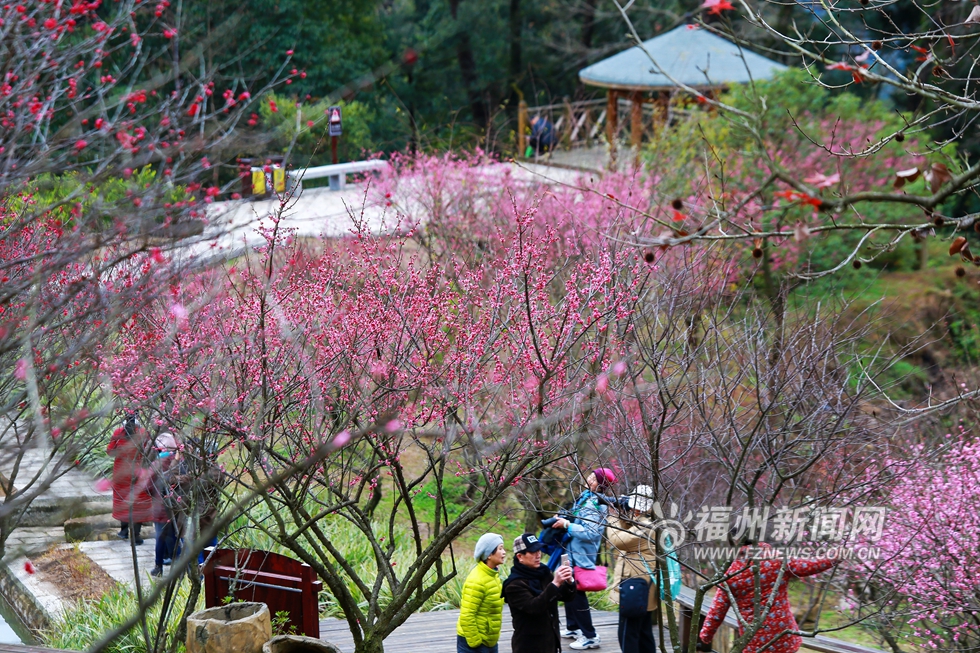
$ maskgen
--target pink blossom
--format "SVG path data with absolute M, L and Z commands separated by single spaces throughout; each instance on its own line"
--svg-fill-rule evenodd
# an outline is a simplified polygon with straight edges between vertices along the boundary
M 599 394 L 604 394 L 608 391 L 609 387 L 609 382 L 608 377 L 605 373 L 598 375 L 595 385 L 596 392 Z

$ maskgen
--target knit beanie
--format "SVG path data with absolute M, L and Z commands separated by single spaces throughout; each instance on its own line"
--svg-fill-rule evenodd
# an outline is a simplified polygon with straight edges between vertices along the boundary
M 492 554 L 499 546 L 503 544 L 503 537 L 494 533 L 487 533 L 480 537 L 475 547 L 474 554 L 475 559 L 482 562 L 486 560 L 488 556 Z
M 606 490 L 616 483 L 617 478 L 614 472 L 608 468 L 598 468 L 592 471 L 595 474 L 598 487 L 597 489 L 601 492 Z

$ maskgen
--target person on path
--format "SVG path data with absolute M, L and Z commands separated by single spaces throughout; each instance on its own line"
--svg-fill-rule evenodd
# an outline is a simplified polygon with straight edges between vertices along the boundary
M 568 539 L 566 545 L 572 566 L 594 570 L 609 507 L 598 501 L 597 494 L 607 491 L 616 481 L 616 475 L 609 468 L 597 468 L 586 479 L 587 488 L 576 501 L 571 511 L 572 520 L 558 514 L 551 528 L 567 529 Z M 569 645 L 572 650 L 598 649 L 602 642 L 593 625 L 588 598 L 585 592 L 577 590 L 572 599 L 565 602 L 566 628 L 560 635 L 565 638 L 577 638 Z
M 114 459 L 112 475 L 113 506 L 112 517 L 120 522 L 122 528 L 116 535 L 121 539 L 129 539 L 137 545 L 143 544 L 141 533 L 142 523 L 153 521 L 153 502 L 150 493 L 150 473 L 143 465 L 143 450 L 146 439 L 145 431 L 137 425 L 135 413 L 128 413 L 124 425 L 114 432 L 107 446 L 107 454 Z
M 467 577 L 463 586 L 459 616 L 457 624 L 457 653 L 497 653 L 502 617 L 503 602 L 502 585 L 498 568 L 505 562 L 506 552 L 501 535 L 488 533 L 480 537 L 473 552 L 478 564 Z
M 173 479 L 181 464 L 179 448 L 175 437 L 168 431 L 157 436 L 154 447 L 158 457 L 151 467 L 152 475 L 153 520 L 155 528 L 155 564 L 149 575 L 159 578 L 163 573 L 163 566 L 171 564 L 176 552 L 178 537 L 177 516 L 172 508 Z
M 800 578 L 823 572 L 835 566 L 840 560 L 821 559 L 813 561 L 794 559 L 786 561 L 781 559 L 766 559 L 758 563 L 746 560 L 748 547 L 742 547 L 739 557 L 729 566 L 726 574 L 730 578 L 724 583 L 730 588 L 738 609 L 744 620 L 751 624 L 755 621 L 755 587 L 756 579 L 753 568 L 758 565 L 760 591 L 759 602 L 762 610 L 775 589 L 775 599 L 761 626 L 743 649 L 744 653 L 794 653 L 799 650 L 803 640 L 800 636 L 792 633 L 799 630 L 791 609 L 787 592 L 788 581 L 792 578 Z M 700 631 L 698 646 L 699 650 L 710 650 L 712 640 L 717 630 L 723 622 L 731 603 L 728 592 L 721 585 L 716 591 L 713 603 Z M 758 547 L 770 547 L 765 543 L 758 543 Z M 739 631 L 740 636 L 743 630 L 740 624 Z
M 560 653 L 560 648 L 558 600 L 570 600 L 576 591 L 571 567 L 559 566 L 553 575 L 547 566 L 541 564 L 543 546 L 534 534 L 523 534 L 513 541 L 515 560 L 511 573 L 503 583 L 503 595 L 510 608 L 514 630 L 511 642 L 513 653 Z
M 180 491 L 178 505 L 183 508 L 178 519 L 181 540 L 189 546 L 198 542 L 200 536 L 209 530 L 218 516 L 218 508 L 225 481 L 224 475 L 218 464 L 218 446 L 203 439 L 190 438 L 188 446 L 183 449 L 181 471 L 172 485 Z M 217 535 L 207 539 L 198 555 L 198 564 L 204 564 L 206 557 L 205 548 L 217 546 Z
M 628 501 L 629 513 L 610 516 L 607 527 L 607 539 L 617 551 L 613 590 L 609 597 L 618 602 L 620 585 L 624 580 L 643 578 L 649 583 L 645 614 L 631 617 L 619 613 L 618 628 L 618 639 L 623 653 L 655 653 L 657 649 L 652 627 L 653 611 L 657 609 L 657 590 L 655 536 L 649 514 L 654 505 L 653 492 L 651 486 L 639 485 L 630 495 Z

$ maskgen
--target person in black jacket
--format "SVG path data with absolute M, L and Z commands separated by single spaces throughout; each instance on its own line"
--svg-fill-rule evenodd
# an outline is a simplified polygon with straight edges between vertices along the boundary
M 511 643 L 513 653 L 560 653 L 558 600 L 567 601 L 576 593 L 571 566 L 559 566 L 552 575 L 547 566 L 541 564 L 541 553 L 542 545 L 534 534 L 523 534 L 514 540 L 513 546 L 515 561 L 510 576 L 503 582 L 503 595 L 510 608 L 514 630 Z

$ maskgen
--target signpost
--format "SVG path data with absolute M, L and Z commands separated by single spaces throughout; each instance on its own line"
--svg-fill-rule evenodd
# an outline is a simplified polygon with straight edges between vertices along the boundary
M 327 111 L 328 115 L 328 134 L 331 140 L 332 163 L 338 164 L 337 147 L 337 138 L 342 135 L 342 107 L 335 105 L 329 107 Z

